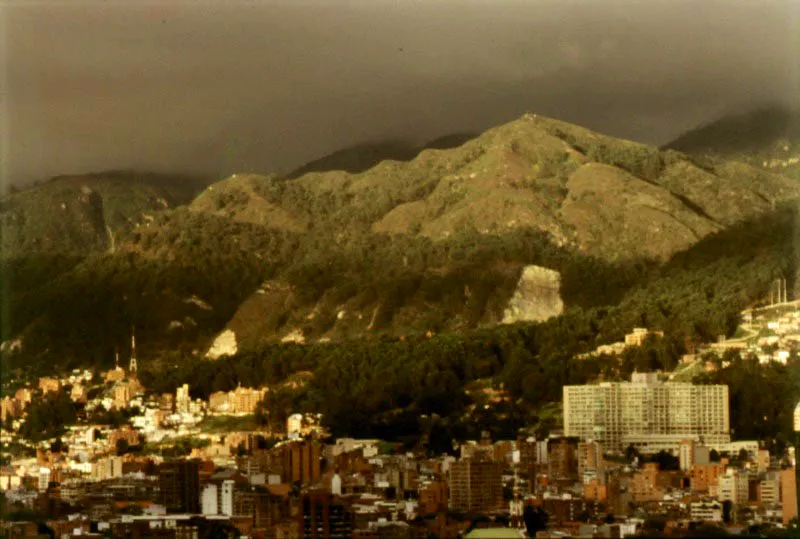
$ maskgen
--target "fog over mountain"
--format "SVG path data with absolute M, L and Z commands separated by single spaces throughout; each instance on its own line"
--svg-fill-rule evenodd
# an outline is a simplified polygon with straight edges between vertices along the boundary
M 225 175 L 235 172 L 285 172 L 322 155 L 364 141 L 406 139 L 417 144 L 450 133 L 478 132 L 532 110 L 614 135 L 659 145 L 702 123 L 767 102 L 800 107 L 800 1 L 687 1 L 423 0 L 396 2 L 385 0 L 266 0 L 262 2 L 28 2 L 0 4 L 2 44 L 2 183 L 21 185 L 55 175 L 124 168 Z

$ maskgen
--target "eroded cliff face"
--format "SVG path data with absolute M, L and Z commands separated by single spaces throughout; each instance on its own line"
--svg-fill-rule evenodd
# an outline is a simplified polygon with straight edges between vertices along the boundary
M 206 358 L 214 360 L 227 356 L 231 356 L 236 354 L 238 350 L 238 347 L 236 335 L 234 331 L 230 329 L 224 329 L 216 338 L 212 346 L 206 354 Z
M 515 292 L 504 312 L 502 323 L 508 324 L 519 322 L 534 322 L 543 321 L 563 313 L 564 307 L 560 294 L 561 277 L 559 272 L 539 266 L 530 265 L 524 267 Z

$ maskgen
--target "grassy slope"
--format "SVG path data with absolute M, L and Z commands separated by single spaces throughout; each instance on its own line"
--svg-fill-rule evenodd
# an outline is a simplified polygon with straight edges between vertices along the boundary
M 601 135 L 576 126 L 537 116 L 527 116 L 494 129 L 452 150 L 426 150 L 410 162 L 386 161 L 358 175 L 344 172 L 311 173 L 289 182 L 274 177 L 238 176 L 224 181 L 200 196 L 191 208 L 252 221 L 254 214 L 266 225 L 306 232 L 334 231 L 346 236 L 369 230 L 381 233 L 410 233 L 440 239 L 462 231 L 499 234 L 518 228 L 534 228 L 547 232 L 556 243 L 571 245 L 593 255 L 608 259 L 665 258 L 724 226 L 771 208 L 773 203 L 798 195 L 798 187 L 786 178 L 741 164 L 731 165 L 715 162 L 700 166 L 687 156 Z M 657 236 L 658 242 L 642 241 Z

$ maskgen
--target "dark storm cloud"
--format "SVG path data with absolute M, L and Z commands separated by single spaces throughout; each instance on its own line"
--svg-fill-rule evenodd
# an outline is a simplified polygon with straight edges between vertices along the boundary
M 799 2 L 715 1 L 529 0 L 281 1 L 258 2 L 148 2 L 24 3 L 3 5 L 4 45 L 3 171 L 6 180 L 21 183 L 58 174 L 118 168 L 203 172 L 222 176 L 238 171 L 284 171 L 328 152 L 365 140 L 404 138 L 419 142 L 449 133 L 482 130 L 531 110 L 643 142 L 662 143 L 686 129 L 731 111 L 769 101 L 798 104 Z

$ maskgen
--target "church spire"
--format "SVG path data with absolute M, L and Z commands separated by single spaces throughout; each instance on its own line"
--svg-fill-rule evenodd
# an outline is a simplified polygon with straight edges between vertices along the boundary
M 129 373 L 136 373 L 138 367 L 137 364 L 135 342 L 135 334 L 132 326 L 131 345 L 131 353 L 129 365 Z

